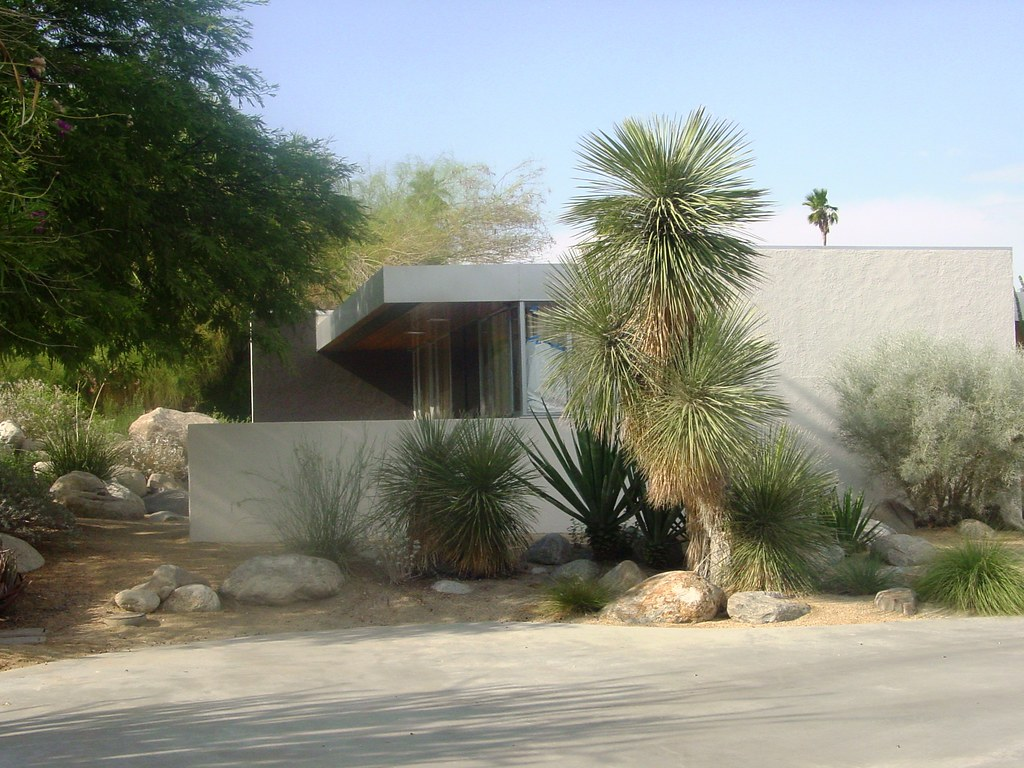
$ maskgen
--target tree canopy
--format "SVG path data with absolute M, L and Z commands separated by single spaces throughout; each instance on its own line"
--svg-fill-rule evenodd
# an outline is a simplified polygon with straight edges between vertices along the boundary
M 540 170 L 526 163 L 499 178 L 485 165 L 462 163 L 444 155 L 431 161 L 416 158 L 385 169 L 372 169 L 352 181 L 351 190 L 368 211 L 367 237 L 342 249 L 337 267 L 350 291 L 384 265 L 511 262 L 531 259 L 551 241 L 539 210 L 544 198 L 537 186 Z
M 256 319 L 256 327 L 271 327 L 300 318 L 308 307 L 311 287 L 332 283 L 327 252 L 359 235 L 363 219 L 359 203 L 341 191 L 353 170 L 320 141 L 273 131 L 240 107 L 258 104 L 270 90 L 257 73 L 235 62 L 247 46 L 249 25 L 238 15 L 246 0 L 177 0 L 171 4 L 134 0 L 24 0 L 0 11 L 0 193 L 5 198 L 0 220 L 0 351 L 41 352 L 69 360 L 81 359 L 101 343 L 114 350 L 145 346 L 157 354 L 172 355 L 187 349 L 206 332 L 236 332 Z
M 806 197 L 802 204 L 810 208 L 811 212 L 808 216 L 808 223 L 818 228 L 823 237 L 823 245 L 827 247 L 827 238 L 832 225 L 838 222 L 838 208 L 829 204 L 827 189 L 814 188 Z

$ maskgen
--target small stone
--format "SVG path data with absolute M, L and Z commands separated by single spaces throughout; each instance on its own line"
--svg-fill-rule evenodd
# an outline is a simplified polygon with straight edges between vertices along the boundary
M 145 519 L 152 522 L 162 522 L 175 523 L 184 522 L 186 523 L 190 521 L 190 517 L 166 511 L 161 511 L 148 514 L 145 515 Z
M 877 609 L 886 612 L 898 612 L 908 617 L 917 613 L 917 598 L 913 590 L 908 588 L 894 588 L 878 592 L 874 599 L 874 604 Z
M 180 479 L 169 473 L 153 472 L 148 479 L 147 484 L 152 492 L 167 491 L 188 491 L 188 481 Z
M 600 574 L 600 566 L 592 560 L 582 559 L 577 559 L 560 566 L 553 571 L 553 579 L 577 579 L 586 581 L 596 579 Z
M 602 618 L 625 623 L 644 625 L 665 623 L 669 624 L 696 623 L 713 619 L 722 609 L 725 597 L 723 591 L 694 572 L 686 571 L 669 571 L 654 576 L 637 585 L 605 607 L 600 614 Z
M 433 591 L 446 594 L 455 594 L 462 595 L 471 593 L 474 590 L 468 585 L 461 582 L 450 580 L 439 580 L 432 585 Z
M 119 591 L 114 598 L 115 605 L 126 611 L 144 613 L 150 613 L 160 607 L 161 599 L 157 592 L 149 589 L 139 588 Z
M 8 420 L 0 422 L 0 444 L 12 449 L 22 449 L 26 436 L 20 427 L 15 422 Z
M 996 537 L 996 531 L 980 520 L 972 519 L 963 519 L 956 527 L 957 532 L 964 538 L 977 539 L 991 539 Z
M 545 575 L 551 572 L 551 568 L 547 566 L 541 566 L 534 566 L 528 571 L 532 575 Z

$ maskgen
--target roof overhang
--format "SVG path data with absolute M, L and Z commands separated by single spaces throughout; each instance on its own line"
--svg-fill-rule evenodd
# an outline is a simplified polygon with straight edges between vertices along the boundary
M 336 309 L 319 317 L 316 330 L 317 348 L 319 352 L 379 349 L 406 349 L 492 312 L 511 302 L 541 302 L 549 300 L 548 281 L 560 266 L 556 264 L 485 264 L 481 265 L 454 265 L 383 267 Z

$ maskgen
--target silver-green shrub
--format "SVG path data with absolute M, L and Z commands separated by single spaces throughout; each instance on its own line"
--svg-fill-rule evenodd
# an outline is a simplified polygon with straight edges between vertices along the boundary
M 839 431 L 844 442 L 864 459 L 870 468 L 905 491 L 921 523 L 949 525 L 966 516 L 981 514 L 986 507 L 998 504 L 1012 492 L 1019 496 L 1024 467 L 1024 357 L 1019 353 L 973 347 L 963 342 L 937 339 L 916 334 L 883 339 L 867 352 L 843 361 L 832 384 L 838 395 Z
M 35 379 L 22 380 L 0 382 L 0 421 L 10 420 L 16 423 L 30 438 L 41 439 L 54 430 L 76 425 L 81 409 L 78 394 Z

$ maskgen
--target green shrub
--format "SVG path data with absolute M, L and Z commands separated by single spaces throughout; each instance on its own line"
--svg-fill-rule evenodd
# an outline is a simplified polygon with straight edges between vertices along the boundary
M 124 464 L 128 455 L 127 446 L 123 438 L 108 431 L 97 424 L 90 422 L 83 425 L 72 424 L 59 427 L 49 432 L 44 440 L 44 444 L 53 477 L 58 477 L 73 471 L 81 471 L 90 473 L 108 482 L 116 470 Z
M 21 585 L 22 580 L 17 565 L 17 561 L 13 551 L 0 548 L 0 610 L 7 606 L 7 600 L 13 600 Z
M 80 402 L 77 394 L 35 379 L 0 382 L 0 421 L 10 420 L 19 425 L 27 436 L 37 439 L 42 439 L 51 432 L 77 423 L 80 407 Z
M 830 593 L 846 595 L 873 595 L 880 591 L 896 586 L 896 582 L 890 571 L 890 567 L 875 555 L 854 555 L 844 559 L 834 567 L 824 582 L 824 589 Z
M 583 525 L 588 543 L 597 561 L 612 561 L 624 553 L 623 525 L 634 515 L 639 499 L 637 476 L 618 441 L 606 441 L 585 428 L 574 428 L 571 447 L 566 445 L 549 412 L 546 426 L 537 418 L 537 423 L 555 460 L 550 460 L 534 445 L 525 445 L 530 459 L 537 472 L 551 485 L 554 493 L 537 486 L 536 493 Z
M 821 553 L 832 537 L 821 521 L 821 510 L 832 482 L 830 474 L 821 468 L 816 458 L 803 447 L 789 429 L 782 428 L 770 432 L 762 442 L 735 470 L 730 480 L 727 522 L 732 544 L 732 556 L 726 586 L 733 591 L 757 590 L 806 591 L 814 587 L 819 578 Z
M 65 507 L 52 501 L 48 494 L 49 483 L 34 474 L 31 467 L 32 460 L 28 455 L 20 453 L 0 454 L 0 531 L 8 533 L 33 543 L 69 536 L 76 530 L 76 519 Z
M 829 503 L 822 507 L 822 520 L 834 533 L 836 540 L 848 554 L 866 551 L 871 541 L 877 533 L 880 524 L 869 517 L 869 511 L 865 510 L 865 501 L 863 493 L 854 496 L 851 489 L 846 489 L 841 497 L 834 488 Z
M 658 569 L 677 566 L 682 559 L 682 544 L 685 540 L 685 510 L 681 505 L 668 508 L 655 507 L 644 501 L 637 506 L 635 518 L 636 544 L 640 557 L 646 565 Z
M 1024 470 L 1024 357 L 1018 352 L 1006 353 L 915 335 L 884 340 L 864 355 L 847 360 L 840 367 L 833 385 L 838 395 L 840 434 L 846 444 L 863 457 L 871 469 L 902 488 L 911 500 L 920 524 L 950 525 L 967 516 L 976 516 L 986 505 L 998 504 L 1003 493 L 1019 493 Z
M 420 546 L 417 554 L 420 570 L 435 569 L 466 577 L 488 577 L 512 572 L 520 551 L 525 548 L 536 513 L 530 503 L 533 492 L 521 436 L 514 428 L 485 418 L 454 421 L 419 419 L 404 428 L 393 445 L 378 475 L 378 515 L 384 527 L 397 537 L 404 537 Z
M 923 576 L 917 581 L 916 588 L 922 600 L 936 603 L 956 610 L 985 615 L 1015 615 L 1024 613 L 1024 569 L 1018 556 L 997 542 L 969 539 L 952 548 L 941 552 L 928 565 Z
M 547 618 L 559 620 L 598 612 L 612 600 L 612 591 L 597 580 L 576 578 L 562 578 L 556 580 L 545 589 L 546 595 L 540 606 L 541 612 Z
M 260 499 L 267 518 L 286 545 L 301 553 L 332 560 L 345 569 L 354 555 L 367 544 L 371 522 L 359 504 L 368 496 L 372 483 L 372 467 L 378 459 L 364 441 L 352 451 L 347 451 L 344 442 L 333 456 L 328 457 L 320 447 L 303 440 L 293 444 L 290 462 L 282 467 L 275 478 L 266 478 L 276 490 L 271 498 Z

